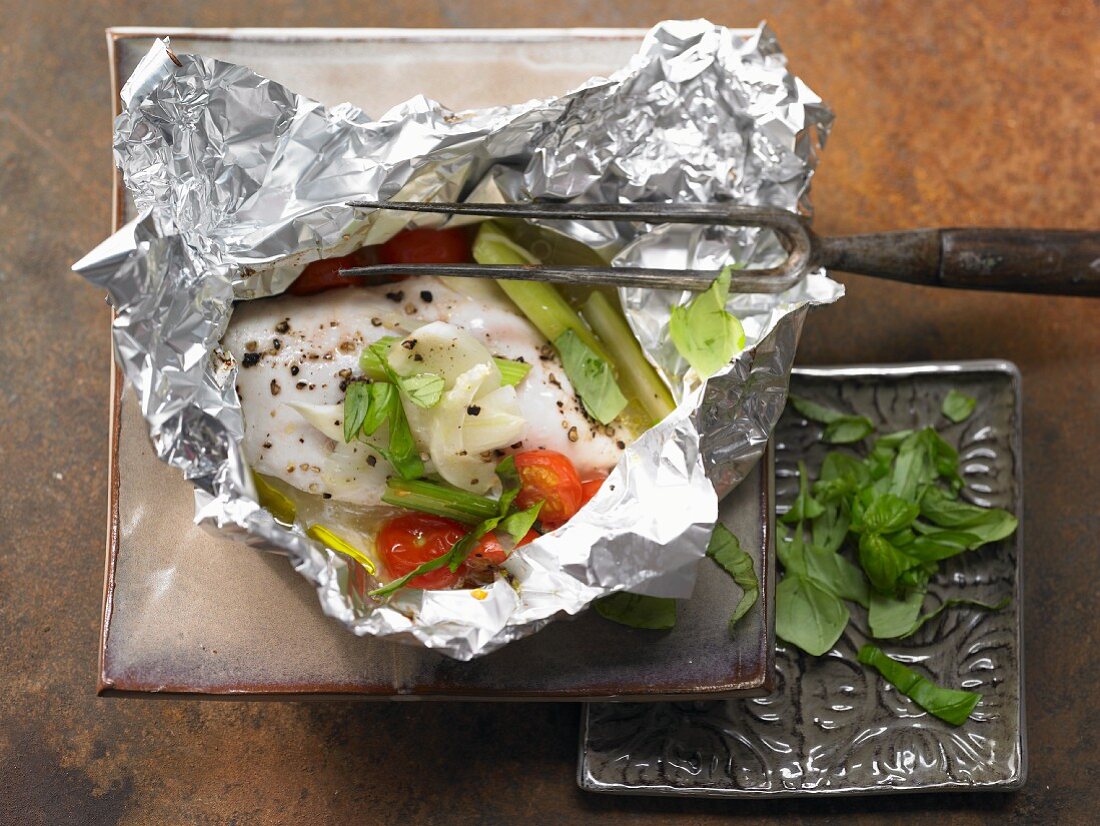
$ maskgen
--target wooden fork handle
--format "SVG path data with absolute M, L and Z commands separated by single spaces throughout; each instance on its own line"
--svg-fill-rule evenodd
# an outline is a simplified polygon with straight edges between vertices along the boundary
M 1019 229 L 929 229 L 875 234 L 815 239 L 814 264 L 841 271 L 931 286 L 1064 295 L 1100 296 L 1100 232 L 1089 231 Z

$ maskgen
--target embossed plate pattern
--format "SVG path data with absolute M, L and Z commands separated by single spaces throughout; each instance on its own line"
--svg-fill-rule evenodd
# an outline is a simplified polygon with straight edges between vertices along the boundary
M 984 698 L 969 721 L 957 729 L 929 715 L 856 662 L 855 653 L 866 639 L 866 612 L 854 606 L 850 627 L 827 656 L 815 658 L 778 646 L 776 691 L 760 699 L 677 703 L 588 704 L 584 718 L 578 781 L 583 789 L 600 792 L 735 797 L 853 794 L 942 790 L 1004 790 L 1020 787 L 1026 777 L 1020 612 L 1022 525 L 1013 537 L 946 562 L 931 587 L 928 608 L 959 594 L 991 603 L 1010 597 L 1010 606 L 994 613 L 967 608 L 950 608 L 903 643 L 881 643 L 883 649 L 947 685 L 980 691 Z M 933 424 L 959 449 L 967 500 L 1022 514 L 1020 380 L 1016 367 L 1008 362 L 980 361 L 903 366 L 801 369 L 792 378 L 792 393 L 873 419 L 879 433 Z M 777 508 L 786 510 L 797 491 L 797 461 L 803 458 L 813 470 L 830 447 L 819 443 L 820 427 L 787 410 L 775 435 Z M 940 413 L 941 400 L 953 386 L 979 400 L 974 414 L 962 424 L 951 424 Z

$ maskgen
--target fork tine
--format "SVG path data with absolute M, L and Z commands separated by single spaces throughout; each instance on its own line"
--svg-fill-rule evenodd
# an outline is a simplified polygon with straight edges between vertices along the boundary
M 552 219 L 627 221 L 761 227 L 771 229 L 783 238 L 788 251 L 788 258 L 779 267 L 731 272 L 731 289 L 742 292 L 779 293 L 797 284 L 810 266 L 814 250 L 813 237 L 798 215 L 778 208 L 736 205 L 729 203 L 703 204 L 567 204 L 542 202 L 518 204 L 401 202 L 368 200 L 353 200 L 346 205 L 361 209 L 376 209 L 524 219 Z M 516 267 L 496 265 L 379 265 L 342 270 L 341 275 L 359 277 L 377 274 L 431 274 L 516 279 L 571 284 L 597 284 L 658 289 L 704 290 L 717 277 L 717 272 L 621 267 L 570 267 L 539 265 Z
M 717 276 L 716 271 L 659 269 L 626 267 L 595 267 L 532 265 L 526 266 L 463 264 L 410 264 L 388 265 L 383 264 L 339 270 L 341 277 L 368 277 L 376 275 L 437 275 L 535 281 L 573 285 L 600 285 L 639 288 L 702 291 L 708 288 Z M 793 278 L 779 267 L 765 270 L 743 270 L 731 272 L 731 291 L 778 293 L 785 290 L 797 283 L 798 277 Z
M 646 221 L 656 223 L 676 223 L 754 225 L 776 227 L 788 224 L 791 219 L 798 220 L 797 216 L 779 208 L 721 204 L 566 204 L 542 202 L 511 204 L 407 202 L 357 200 L 347 202 L 348 206 L 363 209 L 381 209 L 456 215 L 480 215 L 489 217 L 559 219 L 579 220 Z

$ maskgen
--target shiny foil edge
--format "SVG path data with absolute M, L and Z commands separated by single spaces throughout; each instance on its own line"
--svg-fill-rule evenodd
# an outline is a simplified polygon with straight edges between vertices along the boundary
M 467 660 L 536 630 L 556 615 L 577 613 L 599 596 L 619 589 L 688 597 L 717 511 L 718 494 L 731 491 L 759 459 L 783 403 L 805 307 L 839 299 L 843 288 L 816 272 L 783 296 L 738 295 L 729 304 L 746 325 L 747 347 L 722 373 L 701 384 L 667 347 L 667 310 L 684 296 L 656 291 L 620 290 L 630 322 L 650 357 L 677 391 L 677 411 L 630 446 L 614 472 L 616 496 L 605 491 L 567 525 L 514 554 L 507 567 L 522 585 L 517 591 L 501 578 L 478 600 L 469 591 L 405 592 L 378 609 L 356 593 L 347 561 L 305 537 L 299 527 L 283 527 L 259 506 L 240 447 L 244 424 L 234 387 L 235 363 L 218 348 L 235 301 L 280 293 L 308 261 L 381 241 L 408 225 L 434 225 L 438 218 L 359 214 L 343 205 L 350 197 L 455 200 L 491 181 L 506 200 L 552 197 L 575 201 L 704 201 L 724 198 L 808 212 L 809 180 L 833 117 L 819 98 L 787 70 L 773 32 L 763 25 L 747 38 L 701 20 L 666 21 L 649 32 L 636 57 L 609 78 L 594 78 L 563 97 L 458 114 L 422 97 L 412 98 L 373 121 L 350 103 L 328 109 L 240 66 L 191 55 L 170 59 L 167 41 L 157 41 L 127 83 L 115 132 L 115 159 L 142 214 L 73 267 L 106 291 L 117 313 L 112 330 L 116 359 L 136 391 L 158 457 L 181 469 L 196 488 L 196 520 L 255 547 L 282 551 L 317 588 L 323 609 L 358 634 L 385 636 Z M 769 264 L 782 253 L 771 234 L 754 230 L 705 230 L 690 238 L 677 229 L 574 223 L 556 228 L 626 263 L 679 258 L 687 265 Z

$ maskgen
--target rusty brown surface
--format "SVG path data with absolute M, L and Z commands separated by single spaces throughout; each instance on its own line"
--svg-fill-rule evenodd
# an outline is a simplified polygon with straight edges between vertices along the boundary
M 1100 628 L 1094 605 L 1100 573 L 1100 519 L 1094 497 L 1100 486 L 1100 304 L 1089 300 L 939 292 L 848 277 L 849 298 L 810 320 L 800 360 L 805 364 L 985 357 L 1010 358 L 1022 368 L 1025 399 L 1025 622 L 1030 779 L 1024 791 L 1007 796 L 937 795 L 855 800 L 754 803 L 595 797 L 575 790 L 577 708 L 564 705 L 351 704 L 140 701 L 94 697 L 107 489 L 108 315 L 101 296 L 66 272 L 69 264 L 107 233 L 110 221 L 109 100 L 102 30 L 109 25 L 646 26 L 671 12 L 667 2 L 565 3 L 522 6 L 500 0 L 440 4 L 167 0 L 157 4 L 3 0 L 0 13 L 0 342 L 5 364 L 0 462 L 7 474 L 0 507 L 0 817 L 4 823 L 225 822 L 513 822 L 700 823 L 729 818 L 876 821 L 903 815 L 911 822 L 1092 823 L 1099 797 L 1096 763 L 1099 667 L 1092 647 Z M 1009 224 L 1093 229 L 1100 224 L 1096 175 L 1100 12 L 1089 2 L 773 2 L 693 3 L 688 13 L 743 26 L 768 18 L 797 69 L 834 107 L 839 118 L 814 188 L 820 232 L 872 232 L 919 225 Z

